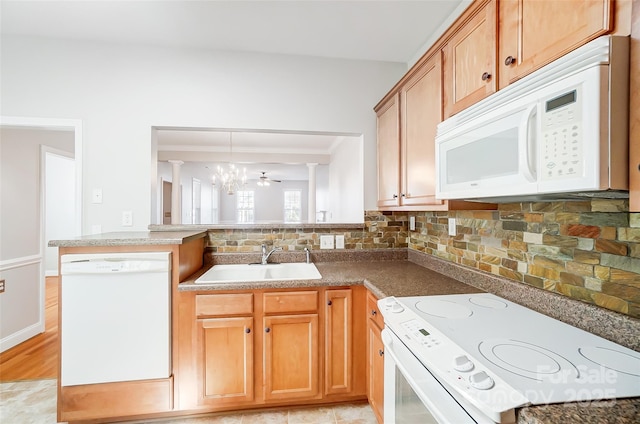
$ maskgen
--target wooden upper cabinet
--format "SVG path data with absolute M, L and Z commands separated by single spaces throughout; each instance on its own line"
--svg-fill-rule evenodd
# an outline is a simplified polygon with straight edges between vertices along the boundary
M 443 72 L 444 78 L 444 115 L 445 119 L 466 108 L 496 91 L 496 62 L 497 40 L 496 29 L 497 25 L 496 4 L 495 0 L 491 0 L 479 9 L 474 9 L 474 14 L 462 20 L 460 26 L 444 46 Z
M 599 36 L 612 30 L 612 0 L 500 0 L 498 13 L 499 19 L 499 53 L 498 57 L 499 85 L 502 88 L 535 70 Z
M 378 164 L 378 200 L 377 205 L 380 207 L 399 206 L 400 182 L 400 178 L 399 166 L 400 162 L 399 131 L 399 95 L 395 94 L 376 111 L 377 115 L 377 142 Z
M 435 199 L 436 178 L 435 165 L 435 140 L 437 125 L 442 119 L 442 79 L 441 54 L 435 54 L 417 69 L 416 73 L 402 86 L 400 94 L 401 108 L 400 112 L 401 120 L 401 135 L 402 179 L 400 204 L 405 205 L 443 205 L 443 201 Z

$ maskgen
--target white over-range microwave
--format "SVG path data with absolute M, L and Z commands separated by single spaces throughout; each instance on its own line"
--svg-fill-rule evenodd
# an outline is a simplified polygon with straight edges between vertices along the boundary
M 589 197 L 628 198 L 629 37 L 603 36 L 573 51 L 439 124 L 436 139 L 436 197 L 442 199 L 462 199 L 501 202 L 564 200 Z

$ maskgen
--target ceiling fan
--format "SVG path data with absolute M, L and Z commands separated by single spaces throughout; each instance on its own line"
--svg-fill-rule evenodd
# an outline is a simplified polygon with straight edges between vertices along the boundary
M 261 172 L 262 175 L 259 178 L 258 183 L 257 181 L 258 186 L 269 186 L 271 182 L 277 183 L 281 183 L 283 181 L 279 180 L 272 179 L 266 176 L 266 172 Z

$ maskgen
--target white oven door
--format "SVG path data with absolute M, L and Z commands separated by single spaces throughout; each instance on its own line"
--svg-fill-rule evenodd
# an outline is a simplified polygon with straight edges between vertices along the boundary
M 475 420 L 464 409 L 418 360 L 392 331 L 386 328 L 382 332 L 382 337 L 385 349 L 384 354 L 384 424 L 416 424 L 439 424 L 494 423 L 490 420 Z

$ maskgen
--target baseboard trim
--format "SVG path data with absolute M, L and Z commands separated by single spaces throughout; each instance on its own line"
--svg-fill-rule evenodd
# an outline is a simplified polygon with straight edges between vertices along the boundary
M 45 324 L 43 320 L 1 339 L 0 340 L 0 353 L 5 351 L 45 331 Z

